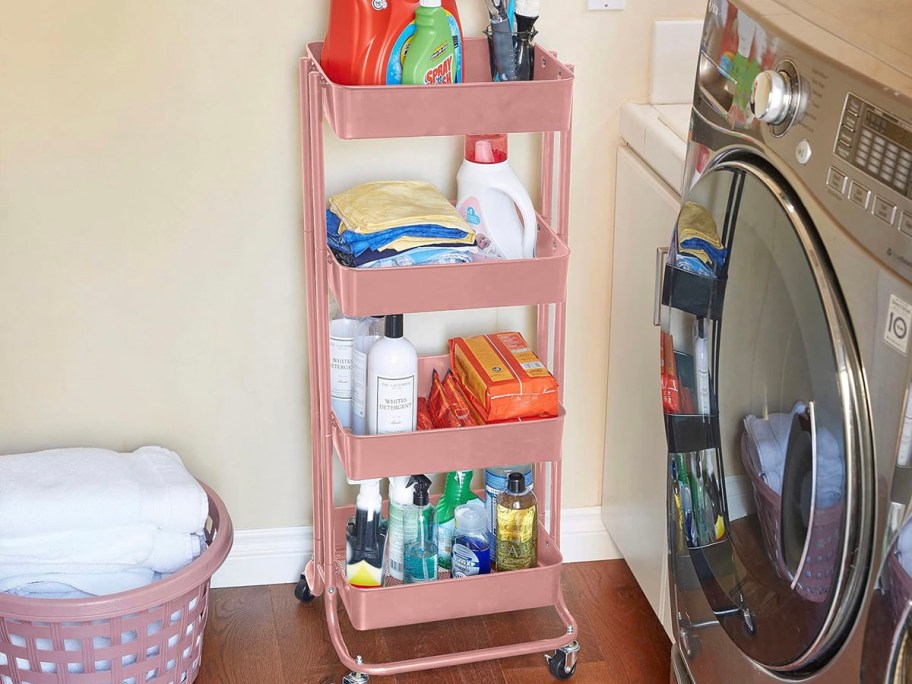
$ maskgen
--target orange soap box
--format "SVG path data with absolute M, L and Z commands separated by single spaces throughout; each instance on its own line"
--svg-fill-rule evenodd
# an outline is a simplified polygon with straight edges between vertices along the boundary
M 530 348 L 521 334 L 516 331 L 449 340 L 451 368 L 487 423 L 522 418 L 557 416 L 559 411 L 558 382 Z

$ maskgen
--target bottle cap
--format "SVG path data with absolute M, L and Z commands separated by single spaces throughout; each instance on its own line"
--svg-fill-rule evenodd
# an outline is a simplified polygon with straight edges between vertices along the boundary
M 458 531 L 466 534 L 483 533 L 486 531 L 486 517 L 484 509 L 479 506 L 466 504 L 460 506 L 455 509 L 455 526 Z
M 495 164 L 507 161 L 507 136 L 503 134 L 488 134 L 484 135 L 466 135 L 464 142 L 464 157 L 467 161 L 479 164 Z
M 521 494 L 526 490 L 524 474 L 517 472 L 511 472 L 508 477 L 508 492 L 515 494 Z
M 422 474 L 418 475 L 413 475 L 409 480 L 409 485 L 414 484 L 415 488 L 413 496 L 413 504 L 417 506 L 425 506 L 429 504 L 429 495 L 428 491 L 431 485 L 431 480 L 425 475 Z
M 402 314 L 394 314 L 385 316 L 385 336 L 389 338 L 402 338 L 404 326 Z

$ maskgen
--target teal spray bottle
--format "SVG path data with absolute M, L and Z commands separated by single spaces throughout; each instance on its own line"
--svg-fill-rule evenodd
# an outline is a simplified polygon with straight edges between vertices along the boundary
M 436 510 L 430 503 L 428 491 L 432 482 L 426 475 L 415 475 L 410 479 L 409 484 L 414 483 L 413 507 L 406 514 L 414 520 L 414 525 L 406 525 L 407 535 L 404 540 L 404 575 L 406 584 L 437 580 L 438 568 L 438 548 Z

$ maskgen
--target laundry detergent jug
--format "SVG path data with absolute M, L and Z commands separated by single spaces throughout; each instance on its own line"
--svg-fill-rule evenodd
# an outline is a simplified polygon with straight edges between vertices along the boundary
M 415 17 L 420 0 L 331 0 L 329 28 L 323 46 L 320 61 L 323 70 L 333 82 L 344 85 L 372 85 L 401 84 L 404 59 L 416 30 Z M 455 48 L 455 81 L 461 83 L 463 72 L 462 31 L 455 0 L 442 0 L 442 6 L 446 13 Z
M 478 246 L 487 257 L 517 259 L 534 257 L 537 234 L 537 221 L 533 204 L 526 190 L 507 162 L 507 135 L 469 136 L 465 137 L 465 159 L 457 175 L 457 209 L 476 232 Z

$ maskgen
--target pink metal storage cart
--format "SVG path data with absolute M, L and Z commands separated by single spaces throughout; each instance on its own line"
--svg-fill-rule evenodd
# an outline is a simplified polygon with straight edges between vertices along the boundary
M 294 593 L 305 603 L 323 594 L 330 636 L 341 662 L 351 671 L 342 684 L 362 684 L 372 675 L 381 676 L 545 651 L 552 675 L 567 680 L 575 670 L 577 655 L 576 624 L 565 605 L 561 591 L 560 515 L 552 515 L 546 527 L 545 509 L 561 510 L 561 444 L 564 416 L 520 423 L 366 437 L 354 436 L 336 423 L 330 405 L 328 291 L 347 315 L 360 316 L 522 305 L 538 305 L 537 352 L 562 382 L 564 367 L 573 70 L 549 52 L 537 46 L 533 82 L 491 83 L 486 39 L 469 37 L 464 43 L 466 82 L 447 86 L 341 86 L 330 81 L 320 67 L 322 43 L 311 43 L 301 65 L 303 200 L 305 226 L 314 499 L 314 552 Z M 325 240 L 324 117 L 338 138 L 349 139 L 438 136 L 492 133 L 540 132 L 542 136 L 541 204 L 536 258 L 453 265 L 358 270 L 337 263 Z M 355 509 L 334 504 L 332 470 L 334 447 L 350 480 L 486 467 L 516 460 L 516 453 L 535 464 L 534 476 L 540 497 L 538 566 L 532 569 L 420 584 L 363 589 L 348 585 L 344 571 L 345 524 Z M 449 619 L 541 607 L 554 607 L 567 630 L 553 638 L 397 662 L 368 663 L 350 653 L 339 628 L 339 600 L 356 630 L 372 630 L 421 622 L 421 618 L 402 606 L 435 605 L 435 619 Z M 426 396 L 432 370 L 448 367 L 446 356 L 420 359 L 421 391 Z M 550 489 L 542 492 L 548 470 Z

